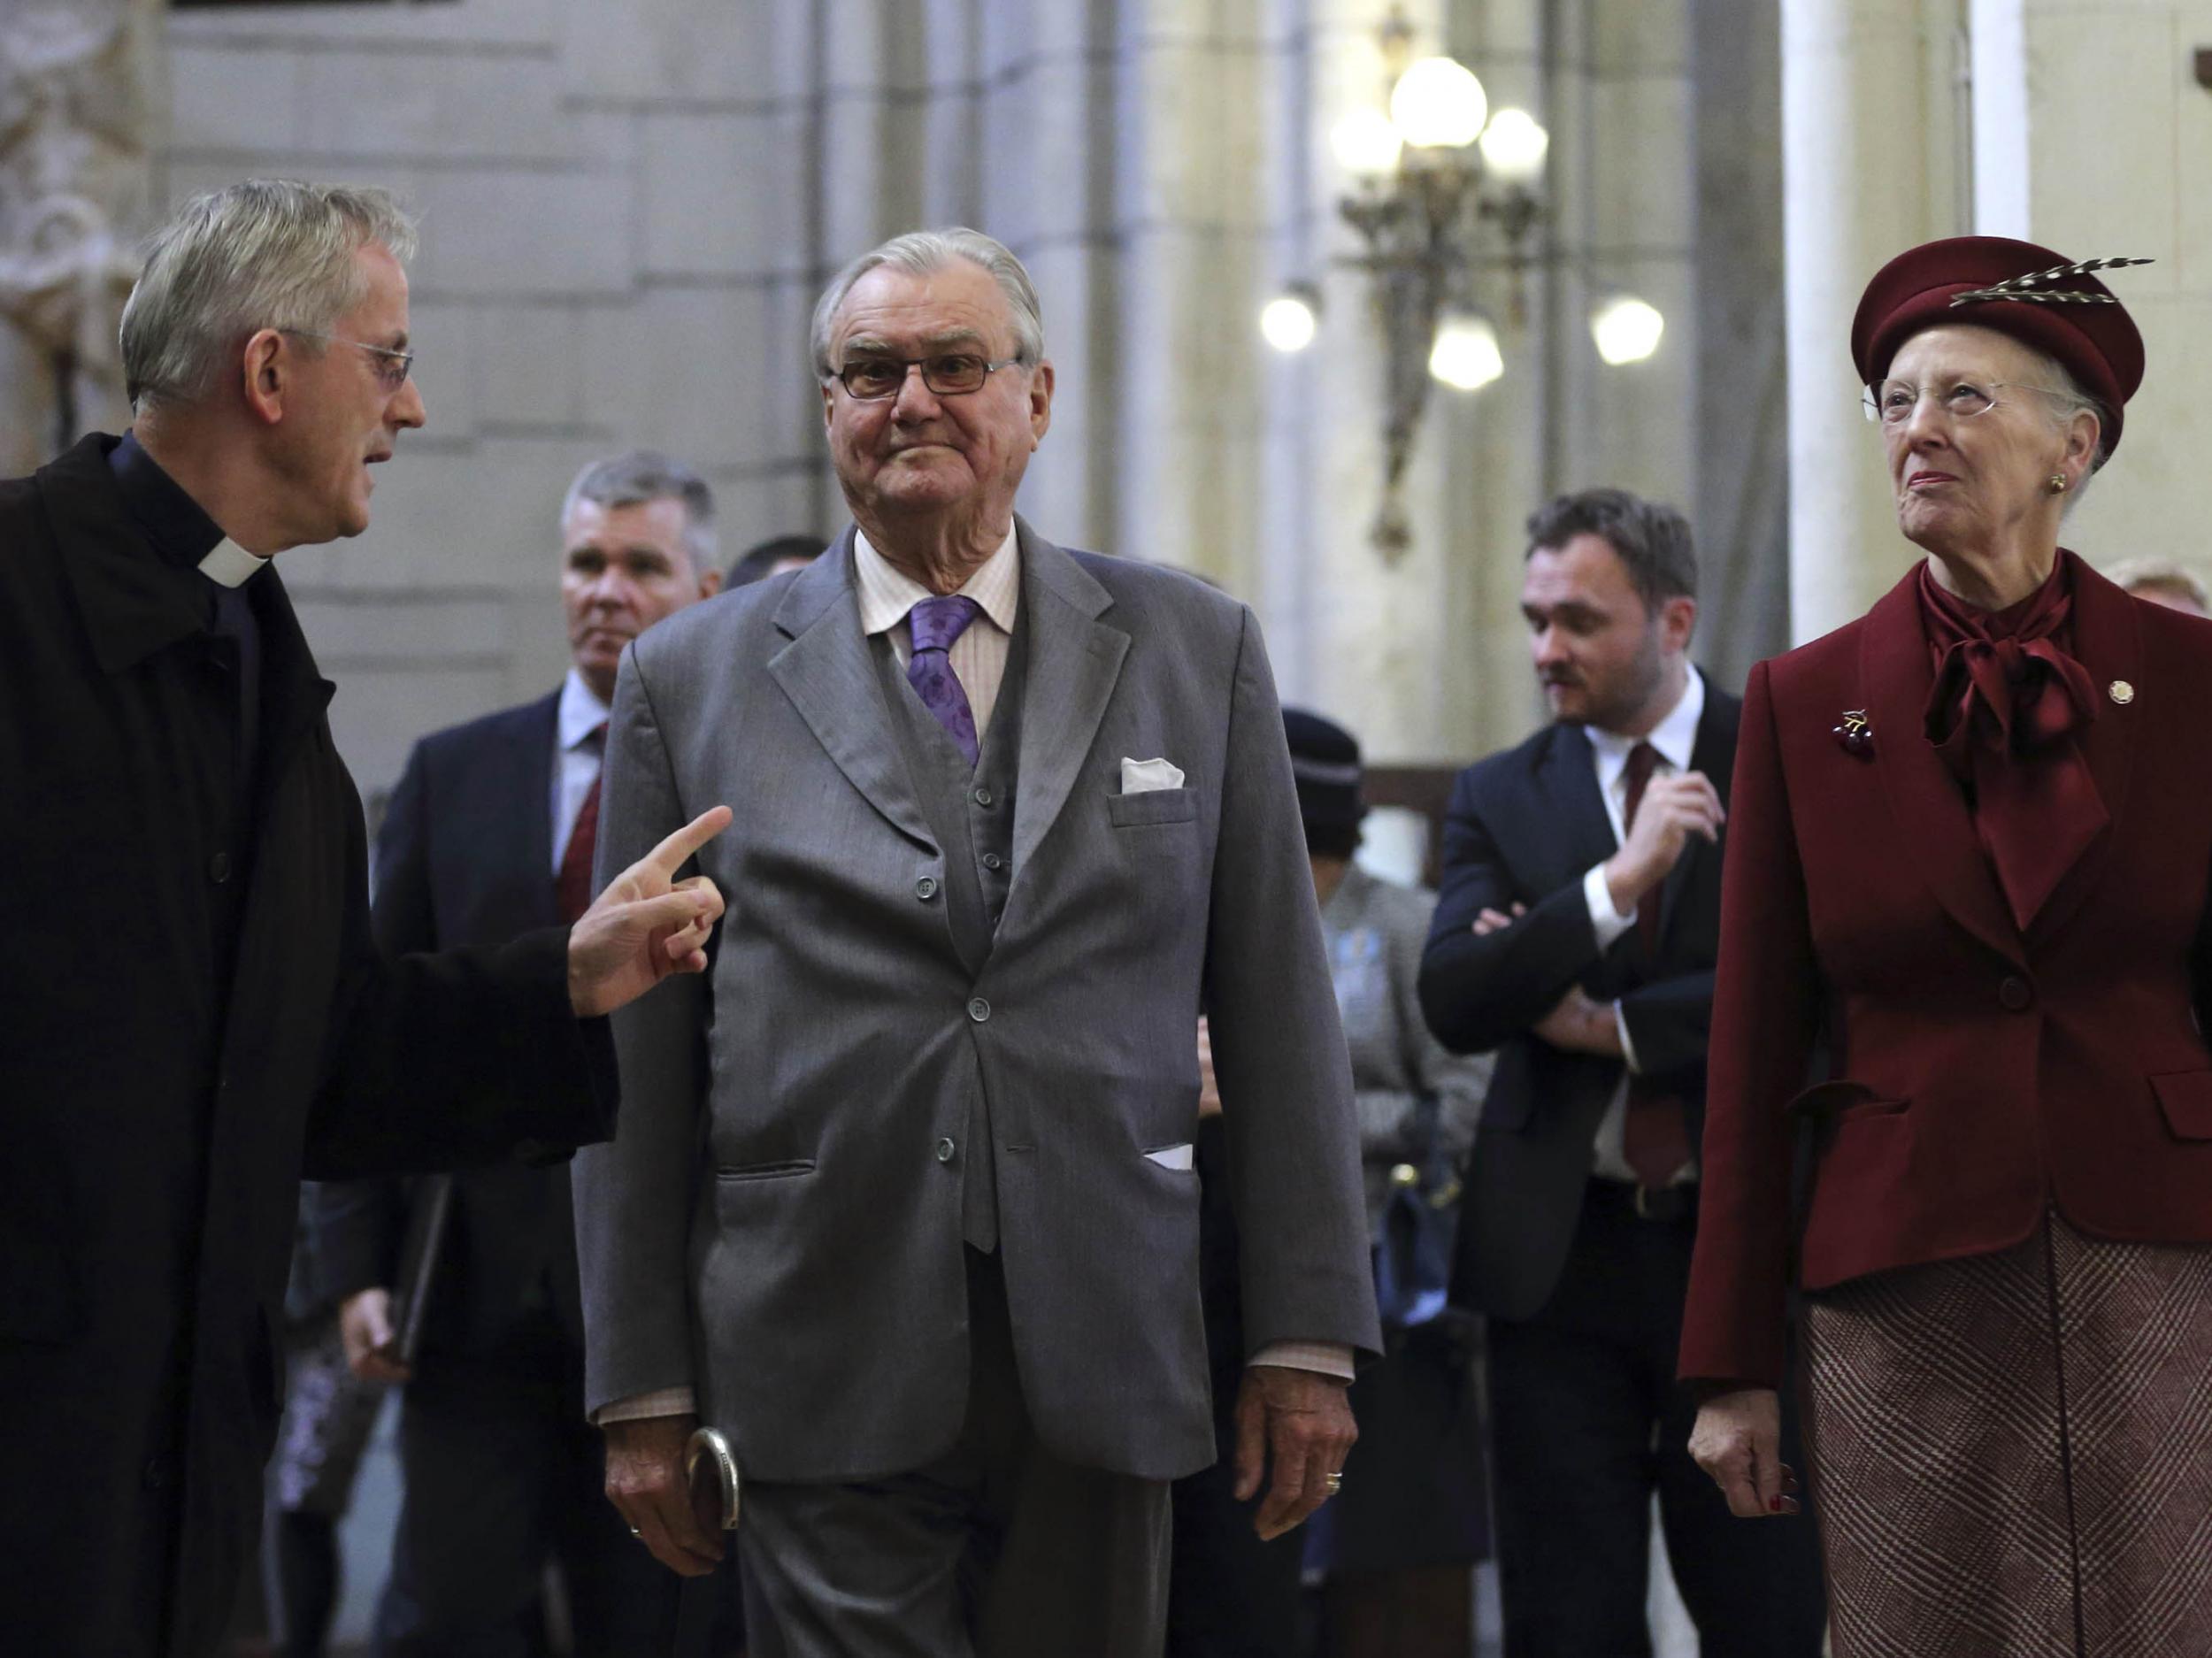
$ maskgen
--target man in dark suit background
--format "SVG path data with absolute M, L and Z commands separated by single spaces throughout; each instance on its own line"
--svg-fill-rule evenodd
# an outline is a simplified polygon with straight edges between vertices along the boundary
M 1438 1037 L 1455 1050 L 1499 1052 L 1462 1205 L 1455 1296 L 1486 1316 L 1499 1542 L 1508 1658 L 1617 1658 L 1649 1650 L 1645 1613 L 1650 1503 L 1655 1490 L 1674 1575 L 1709 1658 L 1809 1658 L 1820 1649 L 1824 1609 L 1810 1528 L 1737 1527 L 1682 1448 L 1693 1410 L 1671 1386 L 1697 1208 L 1696 1158 L 1717 936 L 1721 847 L 1740 702 L 1709 687 L 1686 656 L 1697 612 L 1695 554 L 1682 515 L 1616 489 L 1594 489 L 1555 500 L 1532 517 L 1522 604 L 1553 723 L 1517 748 L 1472 765 L 1458 779 L 1446 825 L 1441 890 L 1420 978 L 1424 1012 Z
M 580 1654 L 665 1650 L 672 1626 L 676 1580 L 640 1548 L 602 1496 L 602 1447 L 582 1409 L 582 1337 L 568 1169 L 511 1164 L 456 1176 L 425 1305 L 421 1354 L 411 1373 L 393 1356 L 393 1290 L 411 1209 L 426 1204 L 432 1188 L 386 1179 L 319 1187 L 311 1202 L 326 1293 L 340 1297 L 348 1361 L 365 1379 L 404 1382 L 399 1446 L 406 1493 L 376 1636 L 380 1654 L 490 1658 L 539 1651 L 544 1563 L 559 1562 Z M 620 650 L 657 620 L 718 590 L 711 490 L 694 470 L 661 454 L 638 450 L 588 464 L 572 484 L 561 512 L 562 592 L 572 664 L 562 686 L 544 697 L 424 738 L 411 754 L 379 834 L 373 928 L 389 952 L 494 945 L 573 915 L 588 899 L 605 725 Z

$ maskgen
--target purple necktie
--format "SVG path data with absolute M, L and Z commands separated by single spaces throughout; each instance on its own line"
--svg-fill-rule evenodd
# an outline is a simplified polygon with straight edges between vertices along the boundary
M 974 619 L 979 608 L 974 600 L 960 595 L 924 598 L 914 604 L 909 614 L 913 649 L 907 672 L 909 683 L 973 768 L 978 760 L 979 748 L 974 716 L 965 690 L 950 665 L 949 649 Z

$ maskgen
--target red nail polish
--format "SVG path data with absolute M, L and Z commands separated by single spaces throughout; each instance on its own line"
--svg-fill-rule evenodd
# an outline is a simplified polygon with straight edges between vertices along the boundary
M 1770 1512 L 1778 1514 L 1783 1510 L 1783 1499 L 1778 1495 L 1770 1500 Z

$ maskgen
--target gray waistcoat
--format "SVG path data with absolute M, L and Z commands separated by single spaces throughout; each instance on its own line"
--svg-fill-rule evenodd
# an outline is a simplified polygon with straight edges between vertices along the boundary
M 891 726 L 923 813 L 945 855 L 941 890 L 953 940 L 972 978 L 981 976 L 1012 879 L 1012 842 L 1027 641 L 1025 617 L 1018 614 L 1003 677 L 974 770 L 906 680 L 887 633 L 871 641 Z M 997 1247 L 997 1222 L 988 1101 L 979 1084 L 972 1105 L 964 1155 L 967 1159 L 963 1185 L 964 1235 L 969 1243 L 986 1249 Z

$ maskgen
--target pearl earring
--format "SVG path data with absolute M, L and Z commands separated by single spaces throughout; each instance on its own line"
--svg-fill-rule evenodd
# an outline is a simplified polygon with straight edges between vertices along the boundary
M 2064 493 L 2068 486 L 2066 478 L 2063 473 L 2054 472 L 2048 481 L 2048 488 L 2053 495 Z

